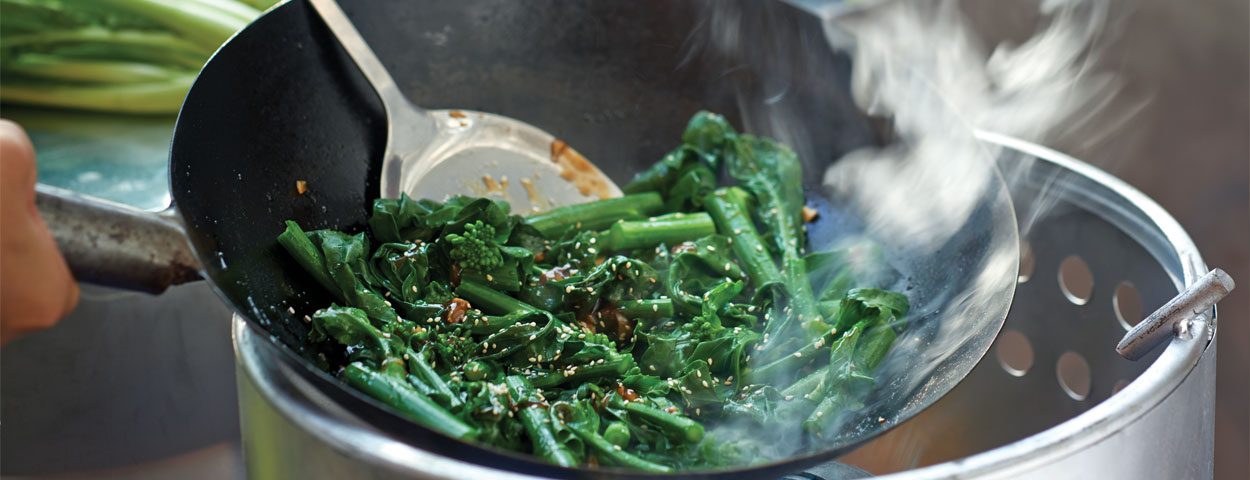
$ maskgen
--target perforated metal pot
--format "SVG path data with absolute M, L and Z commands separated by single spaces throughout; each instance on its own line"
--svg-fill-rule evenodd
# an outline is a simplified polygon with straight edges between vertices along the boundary
M 1127 320 L 1161 306 L 1208 271 L 1187 233 L 1158 204 L 1114 177 L 1084 163 L 1042 147 L 985 132 L 981 139 L 1002 149 L 1000 165 L 1007 174 L 1027 247 L 1013 309 L 994 349 L 959 387 L 928 410 L 841 460 L 892 479 L 991 478 L 1036 479 L 1071 478 L 1210 478 L 1212 474 L 1216 312 L 1212 309 L 1185 323 L 1171 342 L 1134 363 L 1117 355 L 1114 347 L 1129 327 Z M 309 387 L 289 359 L 236 316 L 234 325 L 244 449 L 249 471 L 255 478 L 351 477 L 356 478 L 523 478 L 525 474 L 441 457 L 375 431 Z M 848 478 L 846 469 L 830 466 L 794 473 L 805 478 Z

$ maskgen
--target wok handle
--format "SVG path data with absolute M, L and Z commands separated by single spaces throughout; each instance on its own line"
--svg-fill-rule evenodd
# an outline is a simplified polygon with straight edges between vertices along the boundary
M 1232 278 L 1221 269 L 1216 268 L 1201 277 L 1193 284 L 1139 323 L 1126 334 L 1116 347 L 1117 353 L 1130 360 L 1138 360 L 1156 346 L 1186 328 L 1189 320 L 1208 311 L 1234 288 L 1235 284 Z
M 36 203 L 39 213 L 47 225 L 76 280 L 132 290 L 160 293 L 170 286 L 200 279 L 200 265 L 190 246 L 184 227 L 172 208 L 155 213 L 83 195 L 64 189 L 38 184 L 36 188 Z

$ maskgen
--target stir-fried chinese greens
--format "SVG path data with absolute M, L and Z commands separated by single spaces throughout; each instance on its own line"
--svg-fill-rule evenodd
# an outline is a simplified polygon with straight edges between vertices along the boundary
M 792 150 L 774 141 L 736 133 L 723 117 L 702 111 L 691 120 L 678 147 L 624 188 L 626 197 L 563 207 L 526 218 L 511 214 L 505 202 L 456 196 L 444 202 L 403 198 L 375 200 L 368 232 L 304 231 L 292 221 L 277 240 L 328 293 L 327 307 L 310 316 L 311 341 L 331 345 L 343 353 L 334 372 L 347 383 L 430 428 L 452 436 L 533 454 L 559 466 L 606 465 L 656 472 L 724 467 L 772 460 L 769 449 L 749 433 L 762 426 L 796 437 L 822 435 L 856 412 L 875 383 L 871 373 L 889 351 L 909 305 L 904 295 L 859 284 L 845 249 L 806 254 L 800 163 Z M 722 168 L 738 186 L 717 186 Z

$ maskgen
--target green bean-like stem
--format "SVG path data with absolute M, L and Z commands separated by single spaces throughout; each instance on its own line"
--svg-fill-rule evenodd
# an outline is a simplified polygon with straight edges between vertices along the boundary
M 658 193 L 650 192 L 559 207 L 543 213 L 527 217 L 526 221 L 545 237 L 554 238 L 572 229 L 585 230 L 600 230 L 610 226 L 620 220 L 633 220 L 645 218 L 659 211 L 663 205 L 663 200 Z
M 750 279 L 756 287 L 783 283 L 781 274 L 770 254 L 766 249 L 747 208 L 748 193 L 739 187 L 730 187 L 716 190 L 705 198 L 705 206 L 714 220 L 719 233 L 733 238 L 733 251 Z
M 514 402 L 523 425 L 531 441 L 534 453 L 538 456 L 552 463 L 563 466 L 570 467 L 576 466 L 579 462 L 568 447 L 557 440 L 551 426 L 549 417 L 544 410 L 546 407 L 538 402 L 537 391 L 524 376 L 507 376 L 505 381 Z
M 398 378 L 375 371 L 360 363 L 352 363 L 343 369 L 342 378 L 351 386 L 377 399 L 398 410 L 406 416 L 434 430 L 456 438 L 465 439 L 474 439 L 478 432 L 439 406 L 434 402 L 411 386 L 402 378 Z
M 637 401 L 626 401 L 614 395 L 611 400 L 614 407 L 623 409 L 630 413 L 658 427 L 671 438 L 680 442 L 691 443 L 696 443 L 703 439 L 705 430 L 701 424 L 687 417 L 673 414 Z
M 612 250 L 626 250 L 654 246 L 661 243 L 671 245 L 693 240 L 715 233 L 717 228 L 711 217 L 704 212 L 690 213 L 679 212 L 655 217 L 645 220 L 619 222 L 612 224 L 606 235 L 608 248 Z
M 441 395 L 445 395 L 449 400 L 449 408 L 455 408 L 461 405 L 461 401 L 457 396 L 453 394 L 450 388 L 446 383 L 429 364 L 422 352 L 409 349 L 406 364 L 410 373 L 411 373 L 425 384 Z
M 619 446 L 613 444 L 595 432 L 583 425 L 574 423 L 567 423 L 566 427 L 580 438 L 588 445 L 599 453 L 604 458 L 617 465 L 629 467 L 648 472 L 665 473 L 671 472 L 673 468 L 648 461 L 642 458 L 626 452 Z
M 499 331 L 515 323 L 518 317 L 513 315 L 500 315 L 498 316 L 482 316 L 474 321 L 471 328 L 472 333 L 476 335 L 488 335 Z
M 563 370 L 547 372 L 529 377 L 535 387 L 548 388 L 570 382 L 576 384 L 590 380 L 604 378 L 615 378 L 625 373 L 626 369 L 632 365 L 631 358 L 626 355 L 621 355 L 615 358 L 607 358 L 603 364 L 596 363 L 578 366 L 572 369 L 570 375 L 565 375 Z
M 629 318 L 665 318 L 674 316 L 674 309 L 671 299 L 657 299 L 655 300 L 632 300 L 624 302 L 620 305 L 620 312 Z
M 475 307 L 492 314 L 503 315 L 516 312 L 538 312 L 538 309 L 488 286 L 466 279 L 462 279 L 460 284 L 455 290 L 457 296 L 466 299 Z
M 612 421 L 605 429 L 603 436 L 606 440 L 615 445 L 624 447 L 629 444 L 631 436 L 629 428 L 624 422 L 618 421 Z

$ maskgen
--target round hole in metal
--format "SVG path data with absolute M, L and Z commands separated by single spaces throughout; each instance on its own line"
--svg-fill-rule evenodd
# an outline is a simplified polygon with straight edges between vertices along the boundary
M 1130 329 L 1142 320 L 1142 306 L 1140 297 L 1136 289 L 1130 282 L 1124 281 L 1119 284 L 1114 291 L 1112 299 L 1115 315 L 1122 327 L 1126 330 Z
M 1112 392 L 1113 394 L 1117 393 L 1129 385 L 1130 381 L 1122 379 L 1116 382 L 1113 387 Z
M 1021 239 L 1020 244 L 1020 257 L 1019 264 L 1018 283 L 1025 283 L 1030 279 L 1034 270 L 1035 262 L 1031 246 L 1026 240 Z
M 1029 340 L 1024 334 L 1016 330 L 1007 329 L 1003 331 L 995 342 L 996 356 L 1003 369 L 1011 375 L 1019 377 L 1024 376 L 1032 366 L 1034 362 L 1034 353 Z
M 1094 285 L 1093 276 L 1087 264 L 1078 255 L 1071 255 L 1063 260 L 1060 265 L 1058 277 L 1059 285 L 1066 298 L 1074 304 L 1079 305 L 1085 305 L 1091 297 Z
M 1089 396 L 1091 385 L 1091 372 L 1088 362 L 1079 354 L 1068 350 L 1060 356 L 1056 365 L 1056 370 L 1058 381 L 1062 389 L 1072 398 L 1078 401 L 1084 400 Z

